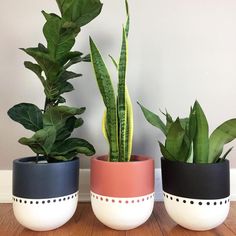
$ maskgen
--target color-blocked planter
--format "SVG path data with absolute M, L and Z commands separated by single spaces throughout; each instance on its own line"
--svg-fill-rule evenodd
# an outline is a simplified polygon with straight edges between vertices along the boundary
M 152 212 L 154 204 L 154 160 L 144 156 L 137 156 L 133 155 L 130 162 L 107 162 L 107 156 L 96 157 L 91 160 L 91 201 L 93 212 L 100 222 L 109 227 L 118 230 L 127 230 L 135 228 L 147 221 Z
M 13 208 L 14 214 L 19 223 L 25 227 L 37 231 L 45 231 L 54 229 L 59 227 L 66 223 L 73 215 L 77 207 L 78 197 L 79 164 L 79 159 L 74 159 L 73 161 L 53 163 L 34 163 L 35 157 L 29 157 L 18 159 L 13 161 Z
M 161 160 L 162 177 L 164 201 L 165 207 L 170 217 L 178 224 L 188 229 L 200 231 L 212 229 L 223 223 L 227 216 L 229 211 L 230 203 L 229 197 L 230 193 L 229 168 L 229 163 L 228 159 L 223 162 L 211 164 L 197 164 L 177 162 L 169 161 L 163 158 Z

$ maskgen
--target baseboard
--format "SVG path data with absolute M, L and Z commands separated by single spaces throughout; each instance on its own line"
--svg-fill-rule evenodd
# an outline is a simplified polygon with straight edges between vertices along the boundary
M 0 203 L 8 203 L 12 201 L 12 171 L 10 170 L 0 170 Z
M 10 170 L 0 170 L 0 203 L 11 203 L 12 199 L 12 171 Z M 81 169 L 80 172 L 80 188 L 79 201 L 82 202 L 86 202 L 90 201 L 90 189 L 89 185 L 90 179 L 90 170 L 88 169 Z M 155 200 L 158 201 L 163 201 L 162 194 L 161 172 L 160 169 L 155 169 Z M 230 174 L 231 184 L 230 189 L 231 187 L 231 200 L 236 201 L 236 167 L 235 169 L 231 169 Z

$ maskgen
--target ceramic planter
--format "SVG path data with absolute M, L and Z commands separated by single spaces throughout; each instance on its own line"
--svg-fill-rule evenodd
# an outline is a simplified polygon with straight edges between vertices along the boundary
M 164 201 L 165 207 L 170 217 L 178 224 L 188 229 L 201 231 L 202 230 L 209 230 L 223 223 L 227 216 L 229 211 L 230 202 L 229 201 L 230 190 L 229 183 L 229 163 L 228 159 L 223 162 L 211 164 L 196 164 L 176 162 L 169 161 L 163 158 L 161 161 Z
M 148 219 L 152 212 L 154 203 L 154 162 L 153 160 L 143 156 L 132 156 L 131 162 L 107 162 L 107 156 L 102 156 L 91 159 L 91 201 L 93 212 L 100 222 L 109 227 L 118 230 L 127 230 L 135 228 L 142 224 Z
M 30 157 L 28 158 L 23 158 L 13 161 L 13 208 L 14 214 L 19 223 L 32 230 L 41 231 L 52 230 L 66 223 L 73 215 L 77 207 L 78 195 L 79 162 L 79 158 L 72 161 L 53 163 L 35 163 L 35 157 Z

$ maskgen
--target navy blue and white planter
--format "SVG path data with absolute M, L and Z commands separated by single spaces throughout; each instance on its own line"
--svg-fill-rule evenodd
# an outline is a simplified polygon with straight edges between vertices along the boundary
M 43 162 L 35 163 L 35 157 L 29 157 L 18 159 L 13 161 L 13 208 L 14 214 L 19 223 L 25 227 L 37 231 L 45 231 L 54 229 L 59 227 L 66 223 L 71 218 L 75 212 L 77 207 L 78 197 L 79 166 L 79 159 L 75 159 L 67 162 L 47 163 Z
M 169 161 L 163 158 L 161 160 L 162 178 L 164 201 L 166 210 L 170 217 L 178 224 L 188 229 L 200 231 L 212 229 L 223 223 L 227 216 L 229 211 L 230 203 L 229 197 L 230 193 L 229 164 L 228 159 L 223 162 L 211 164 L 198 164 L 177 162 Z

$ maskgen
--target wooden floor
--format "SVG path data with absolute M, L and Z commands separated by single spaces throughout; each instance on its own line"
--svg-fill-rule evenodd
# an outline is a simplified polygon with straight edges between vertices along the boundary
M 124 235 L 131 236 L 168 235 L 172 236 L 176 235 L 183 236 L 189 236 L 193 235 L 200 236 L 211 236 L 215 235 L 220 236 L 227 236 L 236 235 L 236 202 L 232 203 L 229 215 L 224 224 L 210 231 L 200 232 L 195 232 L 187 230 L 175 224 L 168 216 L 162 203 L 157 202 L 155 205 L 153 213 L 149 220 L 143 225 L 133 230 L 127 231 L 118 231 L 110 229 L 105 226 L 98 221 L 93 214 L 90 203 L 79 203 L 77 211 L 72 219 L 67 224 L 56 230 L 45 232 L 34 232 L 27 229 L 18 224 L 13 215 L 11 204 L 0 204 L 0 236 L 17 236 L 15 235 L 26 236 L 37 235 L 44 236 L 88 236 L 93 235 L 110 236 L 117 236 Z

